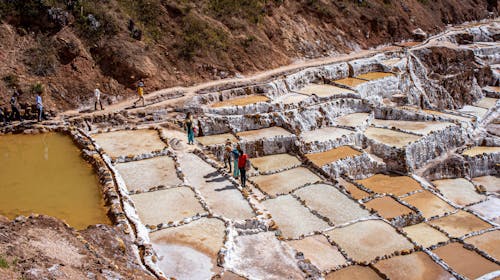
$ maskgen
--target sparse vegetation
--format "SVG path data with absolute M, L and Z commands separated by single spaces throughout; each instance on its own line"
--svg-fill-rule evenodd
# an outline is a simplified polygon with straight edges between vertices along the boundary
M 209 10 L 217 17 L 222 21 L 226 23 L 233 17 L 237 17 L 242 18 L 250 22 L 254 23 L 258 23 L 261 19 L 261 17 L 265 14 L 265 10 L 266 4 L 270 1 L 262 0 L 209 0 Z
M 218 51 L 227 49 L 227 36 L 225 32 L 221 30 L 211 26 L 206 22 L 200 18 L 190 13 L 183 20 L 183 42 L 180 47 L 180 52 L 181 56 L 187 59 L 192 59 L 195 54 L 201 49 Z
M 40 94 L 43 93 L 44 89 L 44 88 L 43 84 L 42 84 L 38 82 L 34 84 L 33 84 L 31 88 L 32 93 L 36 94 Z
M 18 86 L 19 84 L 19 80 L 17 75 L 13 74 L 8 74 L 2 78 L 3 81 L 7 87 L 11 87 Z
M 9 264 L 7 260 L 1 256 L 0 257 L 0 268 L 8 269 L 9 268 Z
M 32 73 L 38 76 L 48 76 L 54 73 L 56 69 L 58 64 L 57 53 L 55 47 L 54 39 L 40 34 L 37 38 L 37 46 L 26 50 L 26 54 L 27 58 L 25 61 L 25 63 L 29 68 Z

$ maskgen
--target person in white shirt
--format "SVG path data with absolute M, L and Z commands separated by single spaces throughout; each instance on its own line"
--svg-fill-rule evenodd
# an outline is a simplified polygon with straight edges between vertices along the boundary
M 100 106 L 101 110 L 104 110 L 102 104 L 101 100 L 100 99 L 101 93 L 98 87 L 99 87 L 99 84 L 96 84 L 96 88 L 94 92 L 95 102 L 95 110 L 97 110 L 98 103 Z

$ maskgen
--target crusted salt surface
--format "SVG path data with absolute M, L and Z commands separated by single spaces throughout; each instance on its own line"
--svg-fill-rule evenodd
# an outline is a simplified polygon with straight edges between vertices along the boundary
M 155 151 L 164 149 L 166 146 L 159 137 L 158 132 L 154 130 L 145 129 L 147 130 L 127 130 L 110 132 L 91 135 L 95 140 L 104 150 L 109 156 L 114 157 L 124 156 L 132 154 L 133 155 L 139 155 L 148 153 Z
M 420 184 L 412 178 L 407 176 L 394 176 L 381 174 L 377 174 L 368 178 L 360 180 L 357 180 L 358 183 L 371 190 L 377 193 L 390 193 L 399 196 L 421 189 Z
M 497 224 L 500 224 L 500 199 L 496 197 L 489 197 L 488 200 L 478 203 L 468 207 L 469 208 L 466 208 L 471 210 L 480 216 L 489 221 L 493 222 Z
M 265 138 L 271 138 L 279 136 L 292 136 L 293 134 L 283 128 L 274 126 L 272 127 L 255 130 L 245 131 L 237 133 L 237 136 L 243 141 L 252 141 L 259 140 Z
M 156 187 L 161 185 L 166 186 L 175 186 L 181 184 L 182 182 L 178 177 L 176 171 L 175 162 L 171 157 L 165 156 L 143 160 L 124 163 L 120 163 L 115 166 L 125 181 L 128 191 L 146 191 L 152 187 Z
M 482 177 L 477 177 L 472 179 L 472 181 L 476 184 L 484 187 L 485 191 L 490 192 L 496 193 L 500 192 L 500 177 L 496 176 L 480 176 Z
M 325 128 L 321 128 L 309 131 L 305 131 L 300 134 L 301 139 L 306 143 L 314 142 L 319 141 L 317 142 L 322 142 L 339 138 L 345 135 L 353 134 L 354 132 L 349 130 L 335 127 L 323 127 Z
M 373 270 L 369 267 L 361 266 L 357 265 L 353 265 L 330 273 L 325 277 L 325 280 L 350 280 L 354 279 L 373 280 L 381 280 L 383 279 Z
M 290 238 L 298 238 L 302 235 L 308 234 L 317 231 L 323 230 L 329 227 L 327 223 L 315 216 L 310 211 L 291 195 L 285 195 L 273 199 L 269 199 L 261 203 L 271 213 L 272 217 L 285 237 Z
M 155 225 L 162 223 L 166 223 L 170 221 L 178 221 L 195 215 L 198 213 L 204 213 L 205 211 L 195 196 L 194 192 L 189 187 L 180 187 L 169 189 L 131 195 L 138 213 L 144 224 Z
M 464 206 L 481 201 L 486 197 L 480 195 L 475 191 L 475 187 L 468 180 L 461 178 L 451 179 L 436 180 L 432 182 L 446 198 L 455 203 L 459 205 Z
M 434 216 L 442 215 L 446 213 L 450 213 L 456 209 L 454 208 L 443 200 L 438 197 L 430 192 L 425 190 L 426 191 L 419 192 L 406 197 L 402 198 L 402 200 L 415 207 L 419 209 L 419 210 L 426 219 L 428 219 Z
M 357 261 L 364 262 L 369 262 L 373 260 L 378 256 L 382 256 L 394 253 L 394 252 L 412 249 L 413 245 L 403 236 L 397 233 L 395 229 L 385 222 L 378 220 L 366 220 L 341 228 L 334 229 L 326 233 L 329 237 L 345 251 L 347 255 Z
M 308 95 L 294 93 L 290 93 L 285 95 L 284 95 L 277 98 L 273 100 L 273 102 L 278 103 L 280 102 L 284 104 L 297 104 L 303 101 L 308 98 Z
M 499 99 L 487 97 L 485 97 L 478 101 L 474 104 L 475 106 L 483 108 L 488 109 L 495 107 L 498 100 Z
M 466 150 L 462 152 L 462 154 L 470 157 L 474 157 L 480 155 L 484 153 L 487 154 L 500 153 L 500 147 L 479 146 L 478 146 L 477 147 L 473 147 Z
M 372 125 L 391 128 L 394 127 L 404 131 L 408 131 L 422 135 L 426 135 L 433 131 L 438 131 L 454 125 L 453 123 L 432 121 L 421 122 L 419 121 L 408 121 L 392 120 L 388 120 L 374 119 L 372 121 Z
M 331 245 L 326 238 L 322 235 L 313 235 L 300 240 L 294 240 L 286 242 L 296 250 L 303 253 L 305 258 L 310 260 L 312 264 L 313 264 L 321 270 L 326 271 L 334 269 L 338 267 L 347 263 L 347 261 L 341 253 L 337 247 Z
M 313 183 L 317 182 L 322 179 L 308 169 L 303 167 L 298 167 L 278 173 L 273 174 L 269 175 L 262 175 L 250 178 L 250 180 L 257 184 L 260 189 L 270 195 L 274 195 L 288 193 L 293 190 L 304 185 Z
M 217 264 L 217 256 L 219 251 L 223 245 L 225 226 L 223 222 L 217 219 L 203 218 L 182 226 L 165 229 L 151 233 L 150 236 L 153 247 L 157 253 L 158 257 L 159 266 L 166 275 L 180 279 L 206 279 L 218 271 Z
M 357 128 L 367 123 L 370 115 L 369 113 L 351 113 L 353 114 L 349 114 L 336 118 L 335 121 L 338 125 L 349 127 Z
M 299 269 L 292 249 L 284 246 L 276 237 L 273 232 L 265 232 L 263 233 L 237 236 L 234 240 L 233 247 L 228 252 L 225 259 L 225 267 L 241 275 L 254 279 L 303 279 L 305 274 Z
M 397 279 L 418 280 L 425 279 L 444 280 L 455 279 L 452 275 L 431 259 L 430 256 L 423 252 L 416 252 L 408 255 L 396 256 L 376 263 L 374 266 L 390 279 Z
M 455 271 L 464 276 L 470 279 L 475 279 L 489 273 L 500 269 L 500 265 L 494 263 L 475 252 L 464 248 L 462 244 L 458 243 L 450 243 L 450 244 L 434 249 L 433 252 L 437 255 Z
M 465 211 L 459 211 L 453 214 L 430 221 L 430 225 L 431 224 L 438 227 L 447 233 L 452 237 L 458 238 L 470 233 L 479 231 L 487 229 L 492 227 L 490 224 Z
M 480 250 L 486 253 L 500 262 L 500 230 L 494 230 L 496 231 L 491 231 L 465 239 L 464 242 L 473 245 Z
M 404 232 L 406 232 L 409 238 L 419 245 L 423 246 L 425 248 L 435 245 L 439 243 L 448 241 L 448 237 L 444 234 L 425 223 L 421 223 L 402 228 Z
M 288 154 L 275 154 L 277 155 L 272 155 L 256 158 L 251 158 L 251 163 L 259 172 L 264 173 L 278 171 L 283 169 L 287 169 L 301 165 L 301 161 L 296 157 L 292 155 Z
M 184 172 L 189 172 L 188 182 L 194 187 L 199 190 L 211 210 L 215 213 L 230 219 L 242 220 L 250 218 L 254 216 L 253 210 L 233 183 L 225 178 L 214 168 L 194 154 L 189 153 L 178 157 L 181 167 Z
M 225 144 L 228 138 L 232 143 L 236 143 L 238 141 L 234 135 L 230 133 L 224 133 L 226 134 L 208 135 L 210 136 L 197 137 L 196 140 L 198 142 L 205 146 L 218 145 Z
M 402 148 L 407 145 L 420 139 L 422 137 L 415 135 L 401 132 L 383 128 L 369 127 L 365 132 L 366 137 L 386 145 L 393 146 L 398 148 Z
M 320 97 L 328 97 L 340 94 L 347 93 L 354 93 L 354 91 L 347 89 L 334 86 L 326 84 L 311 84 L 297 91 L 302 94 L 310 95 L 314 94 Z
M 388 195 L 384 197 L 376 198 L 369 201 L 364 204 L 368 209 L 372 209 L 378 212 L 380 216 L 386 219 L 392 219 L 400 216 L 412 214 L 413 210 L 401 204 Z
M 314 184 L 295 191 L 295 193 L 300 199 L 305 201 L 306 205 L 310 208 L 316 211 L 323 216 L 326 217 L 335 224 L 341 224 L 362 218 L 370 217 L 370 213 L 366 210 L 361 208 L 357 203 L 349 198 L 334 187 L 330 185 L 322 184 Z
M 324 152 L 309 154 L 305 155 L 312 163 L 319 167 L 321 167 L 327 164 L 343 159 L 350 157 L 355 157 L 361 155 L 362 153 L 348 146 L 340 146 L 342 147 L 335 148 Z
M 483 108 L 474 106 L 467 105 L 462 108 L 463 109 L 457 110 L 460 112 L 475 116 L 479 118 L 481 118 L 487 113 L 488 109 Z

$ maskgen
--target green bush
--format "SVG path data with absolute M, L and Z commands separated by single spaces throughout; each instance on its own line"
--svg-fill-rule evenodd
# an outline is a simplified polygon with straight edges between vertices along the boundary
M 39 83 L 38 81 L 37 83 L 33 84 L 31 88 L 32 93 L 37 94 L 42 94 L 44 90 L 44 88 L 43 84 Z
M 25 54 L 27 57 L 25 63 L 29 68 L 32 73 L 39 76 L 48 76 L 54 73 L 58 65 L 57 52 L 55 45 L 54 39 L 44 35 L 40 35 L 36 38 L 37 42 L 37 46 L 26 50 Z
M 269 1 L 263 0 L 209 0 L 208 6 L 210 11 L 217 17 L 223 21 L 227 21 L 230 17 L 237 17 L 242 18 L 250 22 L 255 23 L 260 22 L 261 18 L 265 13 L 265 9 L 266 5 Z
M 4 259 L 1 255 L 0 257 L 0 268 L 8 269 L 9 268 L 9 264 L 6 259 Z
M 94 43 L 98 41 L 104 37 L 109 37 L 113 36 L 117 34 L 119 29 L 117 24 L 114 19 L 103 10 L 103 5 L 101 1 L 93 0 L 87 0 L 83 1 L 78 1 L 73 7 L 73 14 L 76 19 L 75 26 L 79 29 L 82 36 L 86 39 Z M 100 25 L 97 29 L 93 27 L 88 15 L 91 15 L 98 21 Z
M 161 5 L 158 0 L 117 0 L 120 5 L 128 14 L 134 21 L 140 27 L 145 31 L 146 35 L 156 40 L 159 40 L 163 34 L 162 29 L 158 25 L 158 21 L 162 14 L 163 9 Z
M 196 54 L 198 50 L 203 49 L 218 51 L 227 49 L 227 36 L 225 32 L 219 29 L 214 28 L 200 18 L 192 14 L 188 14 L 183 20 L 183 32 L 182 36 L 183 42 L 180 47 L 180 53 L 184 58 L 191 59 Z

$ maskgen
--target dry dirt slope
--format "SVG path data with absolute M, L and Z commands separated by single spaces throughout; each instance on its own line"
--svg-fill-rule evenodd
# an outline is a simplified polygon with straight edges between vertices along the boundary
M 89 0 L 9 0 L 0 2 L 0 79 L 0 106 L 7 104 L 10 86 L 18 85 L 22 93 L 21 101 L 32 100 L 31 89 L 36 82 L 43 84 L 47 93 L 45 98 L 47 107 L 56 110 L 88 107 L 93 88 L 99 82 L 106 95 L 105 103 L 125 98 L 133 93 L 131 89 L 138 77 L 144 77 L 149 90 L 249 73 L 286 64 L 296 59 L 325 56 L 410 38 L 412 29 L 419 28 L 433 34 L 449 24 L 498 16 L 497 0 L 341 0 L 337 1 L 317 0 L 288 1 L 284 0 L 200 0 L 196 1 L 176 0 L 109 0 L 105 1 Z

